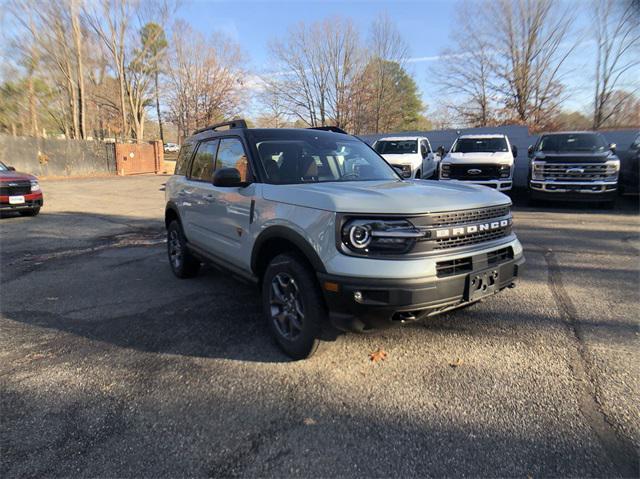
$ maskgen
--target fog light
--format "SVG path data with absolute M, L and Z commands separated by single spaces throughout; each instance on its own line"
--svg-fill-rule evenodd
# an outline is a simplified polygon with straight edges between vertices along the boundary
M 362 302 L 363 298 L 363 296 L 361 292 L 359 291 L 355 291 L 353 296 L 355 301 L 358 302 Z

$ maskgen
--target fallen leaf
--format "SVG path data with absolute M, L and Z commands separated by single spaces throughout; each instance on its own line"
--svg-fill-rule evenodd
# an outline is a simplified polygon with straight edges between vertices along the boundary
M 449 363 L 451 367 L 455 367 L 454 368 L 462 365 L 463 363 L 464 365 L 464 361 L 462 358 L 458 357 L 453 361 Z
M 380 348 L 377 349 L 369 354 L 369 357 L 372 362 L 376 362 L 387 359 L 387 352 L 383 350 Z
M 312 418 L 305 418 L 303 421 L 304 424 L 308 426 L 315 425 L 318 423 Z
M 58 297 L 47 297 L 46 299 L 50 301 L 54 301 L 58 300 Z

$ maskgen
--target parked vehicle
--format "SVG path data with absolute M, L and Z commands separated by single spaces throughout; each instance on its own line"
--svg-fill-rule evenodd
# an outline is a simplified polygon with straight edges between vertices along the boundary
M 437 171 L 438 157 L 432 150 L 430 142 L 426 137 L 412 136 L 405 137 L 387 137 L 379 139 L 374 143 L 373 148 L 393 166 L 399 169 L 404 178 L 431 178 Z
M 173 143 L 168 143 L 164 144 L 164 152 L 178 152 L 180 148 L 181 147 L 177 144 Z
M 621 162 L 619 177 L 619 189 L 621 194 L 640 194 L 640 133 L 639 133 L 627 151 L 625 156 L 620 158 Z
M 166 184 L 166 215 L 168 257 L 174 274 L 182 279 L 196 275 L 203 260 L 261 286 L 263 313 L 279 345 L 290 356 L 297 359 L 309 357 L 337 329 L 361 332 L 410 322 L 476 302 L 513 285 L 524 259 L 521 245 L 513 232 L 509 198 L 498 192 L 474 185 L 404 180 L 366 143 L 333 127 L 309 129 L 248 129 L 242 119 L 199 130 L 184 143 L 177 161 L 176 172 Z
M 610 206 L 616 199 L 620 161 L 615 153 L 616 144 L 608 144 L 600 133 L 585 131 L 583 132 L 563 132 L 542 134 L 534 146 L 529 147 L 530 164 L 529 169 L 529 192 L 531 200 L 562 200 L 607 202 Z
M 0 161 L 0 212 L 13 211 L 19 212 L 22 216 L 34 216 L 38 214 L 43 204 L 43 195 L 36 177 L 32 175 L 24 173 L 16 172 L 14 167 L 6 165 Z
M 502 191 L 511 190 L 513 182 L 514 159 L 517 155 L 517 147 L 511 144 L 507 136 L 502 134 L 490 134 L 486 135 L 461 135 L 456 139 L 447 155 L 441 160 L 439 176 L 440 180 L 457 180 L 490 187 Z

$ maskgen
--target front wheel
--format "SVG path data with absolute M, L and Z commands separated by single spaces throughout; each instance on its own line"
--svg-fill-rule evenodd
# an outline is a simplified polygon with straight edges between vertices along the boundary
M 173 273 L 179 278 L 188 278 L 196 276 L 200 267 L 200 262 L 192 256 L 187 247 L 185 238 L 180 223 L 174 220 L 170 224 L 167 230 L 167 247 L 168 257 Z
M 310 357 L 316 353 L 323 343 L 320 339 L 322 328 L 327 318 L 326 308 L 318 285 L 312 273 L 307 265 L 295 255 L 287 254 L 282 254 L 275 257 L 270 263 L 264 275 L 262 283 L 262 293 L 263 311 L 276 342 L 285 353 L 295 360 L 305 359 Z

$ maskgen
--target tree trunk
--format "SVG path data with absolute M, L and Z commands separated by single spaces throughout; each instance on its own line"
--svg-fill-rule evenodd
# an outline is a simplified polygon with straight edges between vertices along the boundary
M 155 85 L 156 107 L 158 119 L 159 128 L 159 132 L 160 138 L 164 145 L 164 140 L 163 127 L 160 109 L 159 90 L 159 72 L 156 66 L 155 75 L 155 79 L 154 77 Z
M 73 33 L 75 44 L 75 48 L 77 72 L 78 105 L 78 124 L 79 130 L 77 136 L 82 139 L 86 139 L 86 111 L 85 104 L 86 104 L 85 93 L 83 67 L 83 61 L 81 43 L 81 32 L 77 13 L 75 7 L 75 2 L 73 2 L 71 8 L 71 16 Z

